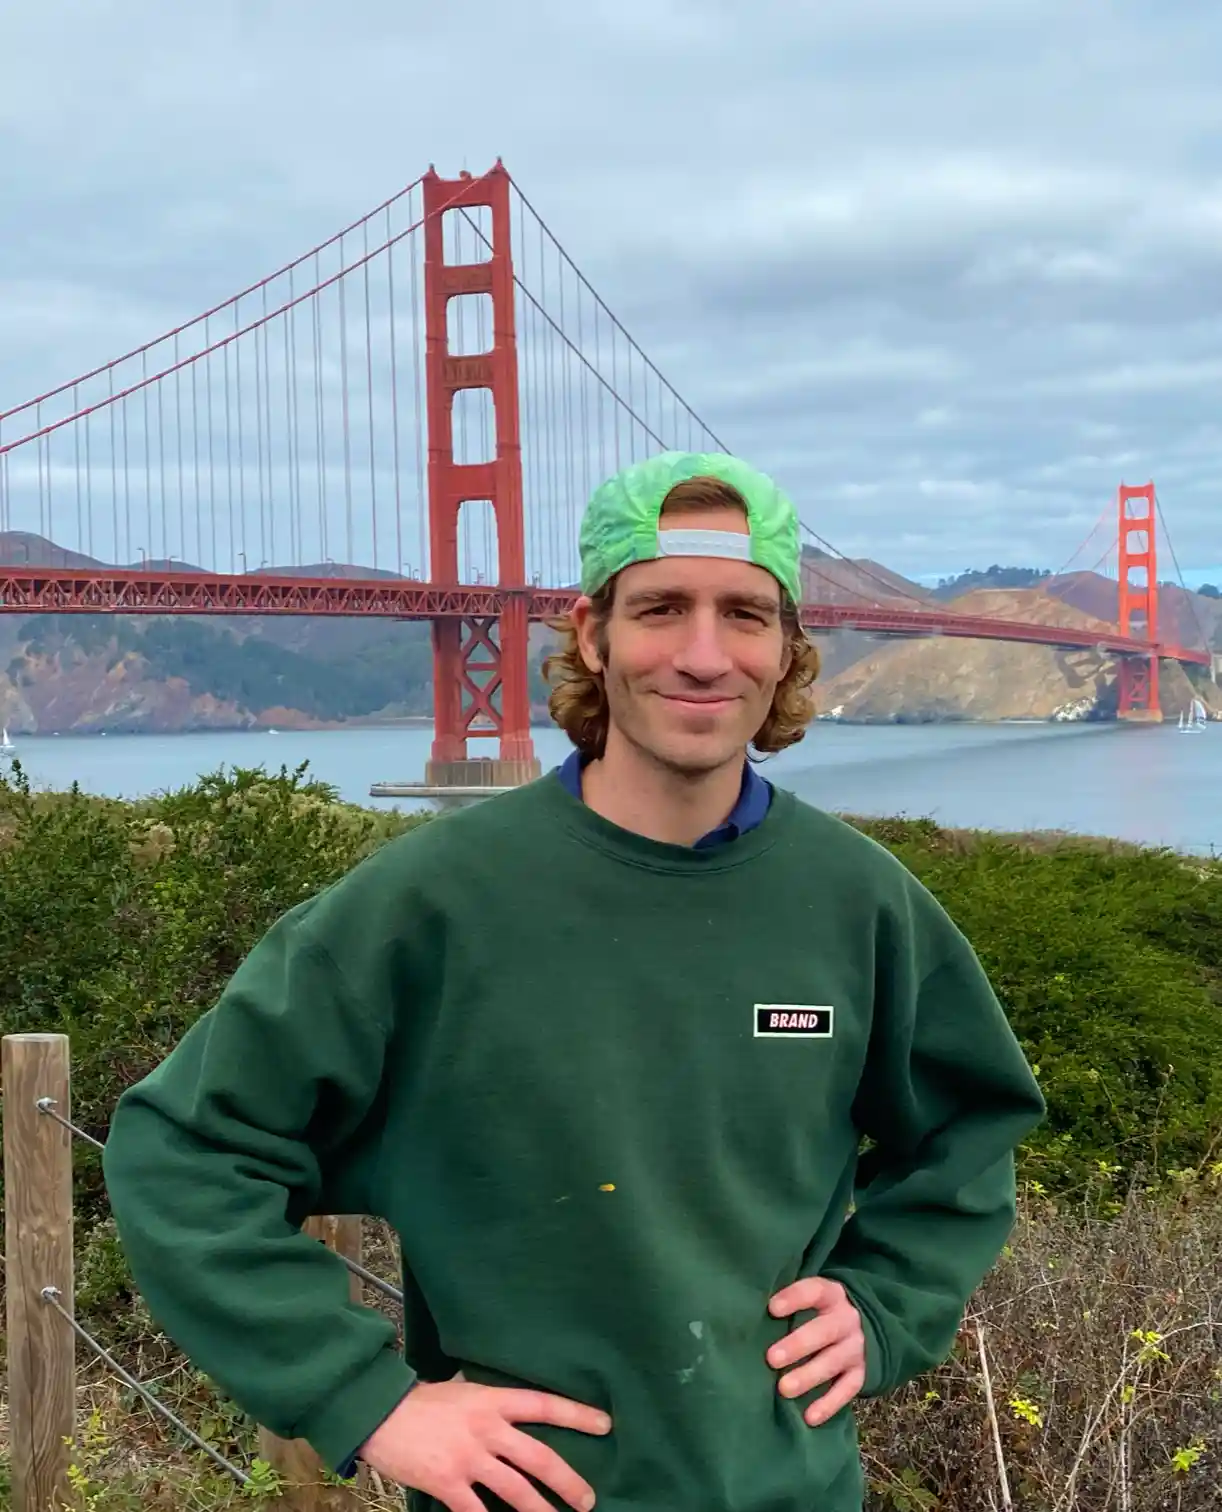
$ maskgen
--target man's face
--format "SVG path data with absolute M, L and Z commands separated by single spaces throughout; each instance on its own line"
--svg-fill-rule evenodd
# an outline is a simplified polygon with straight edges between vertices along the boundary
M 762 726 L 789 661 L 780 613 L 781 593 L 775 577 L 752 563 L 714 558 L 670 557 L 627 567 L 616 580 L 613 608 L 601 635 L 584 605 L 577 612 L 579 643 L 587 666 L 603 672 L 611 726 L 609 739 L 622 738 L 661 765 L 692 777 L 741 761 L 746 746 Z M 715 529 L 747 534 L 747 519 L 735 509 L 714 509 L 663 517 L 662 528 Z

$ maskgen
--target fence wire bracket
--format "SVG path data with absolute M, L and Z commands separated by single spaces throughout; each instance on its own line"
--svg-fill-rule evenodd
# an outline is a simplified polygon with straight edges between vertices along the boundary
M 37 1098 L 35 1106 L 40 1113 L 50 1117 L 77 1137 L 99 1150 L 104 1150 L 104 1143 L 88 1133 L 64 1117 L 56 1111 L 57 1103 L 55 1099 L 48 1096 Z

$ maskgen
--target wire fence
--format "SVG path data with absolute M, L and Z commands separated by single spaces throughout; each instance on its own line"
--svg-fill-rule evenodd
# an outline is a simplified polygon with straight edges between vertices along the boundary
M 73 1144 L 78 1142 L 102 1152 L 105 1143 L 75 1123 L 64 1109 L 70 1109 L 70 1056 L 67 1036 L 52 1034 L 15 1034 L 3 1037 L 3 1109 L 8 1359 L 13 1512 L 45 1512 L 66 1506 L 69 1496 L 69 1452 L 75 1435 L 76 1341 L 86 1346 L 93 1357 L 191 1445 L 246 1491 L 256 1484 L 251 1474 L 203 1438 L 132 1373 L 73 1315 Z M 355 1278 L 401 1307 L 403 1291 L 333 1244 L 334 1251 Z M 310 1499 L 295 1502 L 288 1486 L 286 1507 L 315 1505 Z
M 89 1331 L 85 1329 L 63 1305 L 58 1287 L 47 1286 L 41 1289 L 42 1300 L 58 1313 L 77 1337 L 83 1341 L 109 1370 L 140 1396 L 142 1400 L 180 1432 L 185 1438 L 243 1486 L 254 1484 L 250 1476 L 203 1439 L 119 1363 Z

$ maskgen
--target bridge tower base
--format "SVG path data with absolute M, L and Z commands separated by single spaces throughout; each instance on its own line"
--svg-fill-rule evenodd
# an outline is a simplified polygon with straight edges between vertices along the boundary
M 1153 642 L 1158 638 L 1158 596 L 1155 486 L 1152 482 L 1141 486 L 1121 485 L 1118 492 L 1119 627 L 1122 635 Z M 1127 721 L 1161 723 L 1163 718 L 1159 696 L 1159 662 L 1156 654 L 1145 657 L 1125 657 L 1120 662 L 1117 718 Z
M 428 445 L 428 492 L 431 580 L 442 587 L 459 585 L 458 529 L 461 507 L 469 501 L 489 501 L 497 528 L 498 583 L 507 596 L 496 618 L 440 618 L 433 621 L 434 740 L 423 783 L 375 783 L 372 795 L 437 799 L 443 806 L 474 801 L 524 784 L 542 775 L 531 737 L 528 677 L 528 633 L 523 494 L 509 176 L 500 161 L 484 176 L 442 180 L 432 167 L 423 180 L 424 246 L 425 360 Z M 454 396 L 463 389 L 488 390 L 495 420 L 495 455 L 487 462 L 457 463 L 453 448 Z M 486 352 L 464 355 L 451 353 L 448 332 L 448 301 L 465 294 L 490 296 L 493 340 Z M 491 212 L 490 252 L 486 260 L 464 264 L 445 262 L 444 215 L 479 208 Z M 467 741 L 491 737 L 500 741 L 497 757 L 469 755 Z

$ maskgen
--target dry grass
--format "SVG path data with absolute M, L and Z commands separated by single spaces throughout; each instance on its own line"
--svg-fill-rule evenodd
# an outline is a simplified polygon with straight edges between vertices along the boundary
M 1222 1167 L 1205 1175 L 1183 1176 L 1179 1200 L 1155 1202 L 1139 1192 L 1100 1211 L 1068 1211 L 1029 1194 L 1011 1244 L 971 1305 L 952 1360 L 892 1398 L 865 1405 L 859 1415 L 872 1512 L 981 1512 L 1008 1507 L 1030 1512 L 1199 1512 L 1217 1508 L 1222 1448 Z M 176 1438 L 132 1393 L 82 1360 L 76 1488 L 71 1512 L 212 1512 L 251 1503 L 249 1496 Z M 125 1359 L 190 1424 L 248 1471 L 257 1451 L 253 1428 L 150 1329 Z M 384 1228 L 370 1224 L 367 1263 L 382 1274 L 394 1274 L 393 1249 Z M 366 1483 L 355 1495 L 370 1512 L 403 1506 L 394 1489 Z M 0 1451 L 8 1444 L 0 1403 Z M 276 1485 L 268 1479 L 261 1489 L 274 1502 Z M 7 1502 L 0 1469 L 0 1507 Z
M 935 1508 L 958 1512 L 1011 1505 L 1034 1512 L 1195 1512 L 1217 1507 L 1222 1444 L 1222 1194 L 1217 1173 L 1183 1178 L 1180 1200 L 1155 1204 L 1138 1193 L 1106 1216 L 1061 1211 L 1038 1198 L 1027 1201 L 1011 1244 L 970 1308 L 952 1358 L 942 1369 L 887 1400 L 869 1404 L 861 1414 L 862 1439 L 876 1507 L 908 1512 Z

